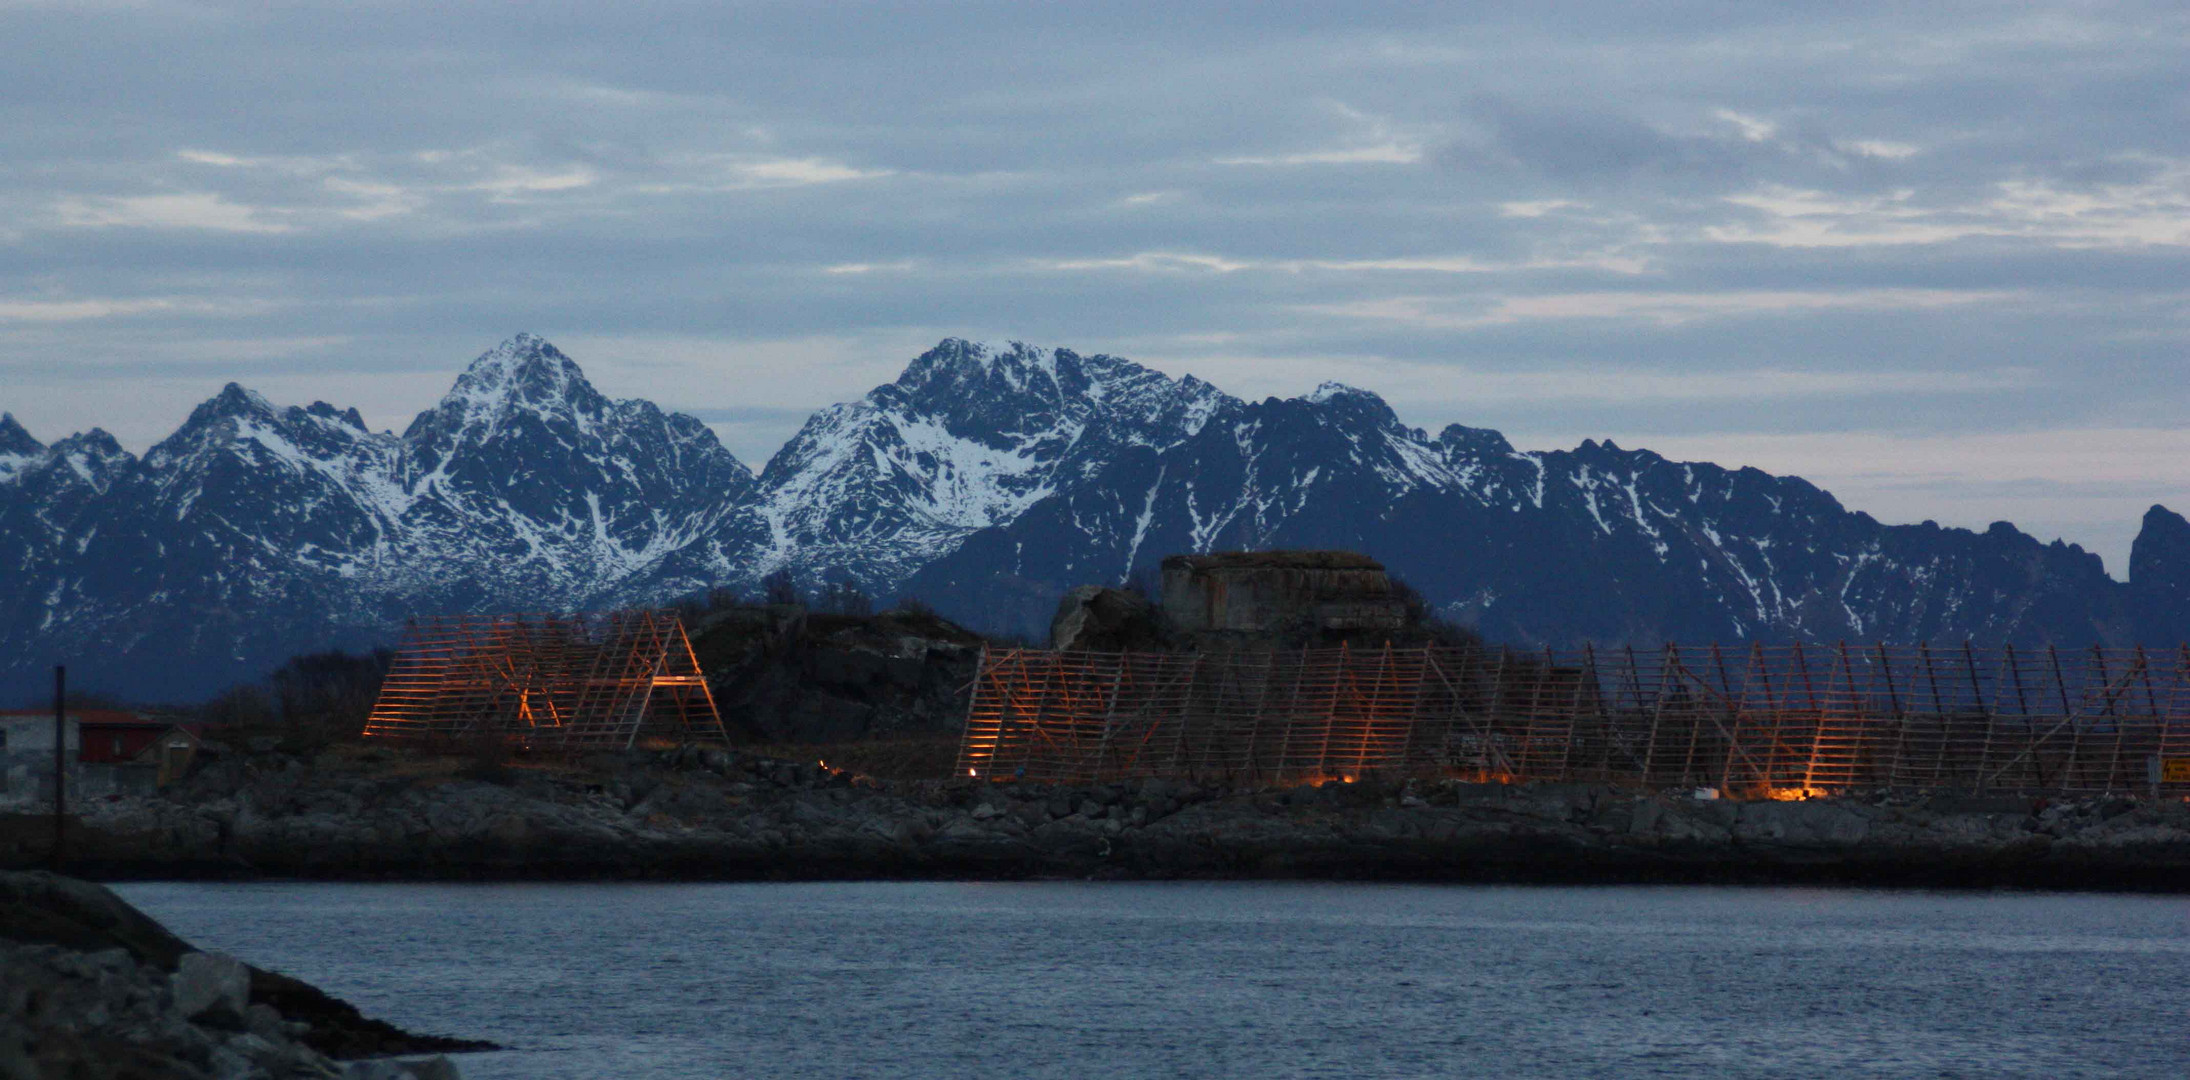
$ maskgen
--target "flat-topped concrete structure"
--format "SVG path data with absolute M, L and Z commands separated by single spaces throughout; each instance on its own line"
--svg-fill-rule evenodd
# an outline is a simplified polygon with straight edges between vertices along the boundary
M 1249 636 L 1398 631 L 1408 626 L 1408 610 L 1381 563 L 1362 554 L 1339 551 L 1264 551 L 1171 556 L 1162 562 L 1163 608 L 1175 628 L 1182 633 Z

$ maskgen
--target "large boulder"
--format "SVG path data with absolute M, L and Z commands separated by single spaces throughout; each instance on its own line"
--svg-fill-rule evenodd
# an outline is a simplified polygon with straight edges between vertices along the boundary
M 730 607 L 707 614 L 697 621 L 691 642 L 725 722 L 740 740 L 780 743 L 819 743 L 855 740 L 915 738 L 953 733 L 964 723 L 966 688 L 975 677 L 982 638 L 917 606 L 870 614 L 829 613 L 792 605 Z
M 1119 589 L 1096 586 L 1082 586 L 1065 593 L 1051 622 L 1051 648 L 1062 651 L 1149 651 L 1165 649 L 1169 644 L 1161 616 L 1145 597 Z
M 455 1066 L 444 1057 L 407 1061 L 385 1058 L 342 1065 L 299 1037 L 304 1027 L 268 1005 L 239 1006 L 250 969 L 229 958 L 187 952 L 173 975 L 119 947 L 89 952 L 51 944 L 24 944 L 0 937 L 0 1079 L 67 1078 L 74 1080 L 293 1080 L 461 1080 Z
M 219 953 L 190 952 L 183 955 L 170 979 L 175 1008 L 186 1018 L 197 1019 L 213 1016 L 241 1020 L 250 1002 L 250 970 L 232 956 Z

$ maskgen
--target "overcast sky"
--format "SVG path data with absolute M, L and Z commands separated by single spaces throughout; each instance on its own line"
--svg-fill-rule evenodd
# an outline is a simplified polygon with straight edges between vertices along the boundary
M 230 379 L 289 404 L 324 398 L 398 430 L 474 356 L 519 329 L 546 334 L 608 391 L 702 416 L 756 468 L 815 406 L 858 396 L 943 335 L 1013 340 L 1119 354 L 1247 396 L 1299 394 L 1330 378 L 1380 391 L 1410 424 L 1499 427 L 1524 448 L 1568 447 L 1585 437 L 1806 476 L 1881 519 L 1983 526 L 1996 518 L 2093 548 L 2120 577 L 2139 514 L 2155 500 L 2189 511 L 2190 21 L 2181 5 L 1885 4 L 1796 17 L 1771 4 L 1494 5 L 892 4 L 593 3 L 548 5 L 99 3 L 0 3 L 0 403 L 45 440 L 98 424 L 142 450 Z

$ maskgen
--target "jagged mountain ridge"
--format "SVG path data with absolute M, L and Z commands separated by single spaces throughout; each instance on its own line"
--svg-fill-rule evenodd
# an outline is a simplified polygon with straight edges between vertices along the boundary
M 481 356 L 402 436 L 368 431 L 357 413 L 326 405 L 280 408 L 233 383 L 194 411 L 178 431 L 136 459 L 98 432 L 13 458 L 12 477 L 0 486 L 0 549 L 10 580 L 0 599 L 0 641 L 17 684 L 25 671 L 64 658 L 93 684 L 134 692 L 187 697 L 244 678 L 300 650 L 386 643 L 409 615 L 436 612 L 587 609 L 650 601 L 748 573 L 742 565 L 765 533 L 751 509 L 754 477 L 699 421 L 638 401 L 610 401 L 596 392 L 569 359 L 537 336 L 520 335 Z
M 971 625 L 1039 637 L 1058 594 L 1074 584 L 1123 581 L 1179 550 L 1343 546 L 1377 554 L 1450 615 L 1502 641 L 1550 644 L 1763 639 L 2120 642 L 2190 626 L 2190 523 L 2158 506 L 2147 516 L 2127 585 L 2106 578 L 2096 556 L 1997 524 L 1987 532 L 1880 524 L 1799 478 L 1685 462 L 1589 440 L 1573 451 L 1518 452 L 1497 432 L 1454 425 L 1435 435 L 1405 426 L 1376 394 L 1330 383 L 1300 398 L 1248 401 L 1108 355 L 947 339 L 860 400 L 820 410 L 755 476 L 697 419 L 598 394 L 571 359 L 540 338 L 520 334 L 480 357 L 400 435 L 370 432 L 353 409 L 281 407 L 231 384 L 140 460 L 97 430 L 43 447 L 11 417 L 0 417 L 0 567 L 0 691 L 23 694 L 57 658 L 134 697 L 199 695 L 309 649 L 387 642 L 411 614 L 589 609 L 658 602 L 718 584 L 750 589 L 766 573 L 851 582 L 877 596 L 918 595 Z
M 769 570 L 786 569 L 806 578 L 839 577 L 886 596 L 917 568 L 947 553 L 977 529 L 1004 524 L 1127 446 L 1171 446 L 1195 433 L 1225 396 L 1192 377 L 1177 380 L 1116 357 L 1037 348 L 1018 343 L 995 347 L 950 338 L 913 361 L 898 379 L 853 402 L 822 409 L 769 461 L 759 480 L 773 540 L 764 562 Z
M 1403 427 L 1380 406 L 1347 401 L 1345 411 L 1374 414 L 1351 424 L 1326 404 L 1299 399 L 1249 405 L 1211 422 L 1213 433 L 1170 452 L 1117 462 L 1113 475 L 969 540 L 907 581 L 907 592 L 956 597 L 1031 634 L 1043 623 L 1058 583 L 1086 579 L 1090 569 L 1148 565 L 1148 551 L 1341 546 L 1378 555 L 1453 618 L 1497 640 L 1537 645 L 1650 644 L 1668 640 L 2127 641 L 2139 633 L 2123 586 L 2105 575 L 2097 557 L 2063 543 L 2044 544 L 2002 523 L 1983 533 L 1927 525 L 1885 526 L 1800 479 L 1667 459 L 1591 441 L 1572 451 L 1518 453 L 1495 433 L 1453 426 L 1435 438 Z M 1344 452 L 1316 446 L 1343 432 Z

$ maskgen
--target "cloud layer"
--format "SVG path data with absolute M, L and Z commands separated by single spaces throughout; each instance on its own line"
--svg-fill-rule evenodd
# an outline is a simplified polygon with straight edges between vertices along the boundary
M 1611 3 L 1538 16 L 1427 5 L 1261 5 L 1237 14 L 1178 5 L 650 4 L 462 12 L 440 5 L 0 4 L 11 60 L 0 72 L 0 402 L 45 438 L 101 423 L 141 447 L 230 378 L 286 400 L 337 399 L 390 426 L 439 395 L 462 360 L 520 328 L 570 347 L 605 389 L 707 416 L 743 458 L 764 457 L 812 407 L 858 394 L 943 334 L 1016 338 L 1119 353 L 1247 393 L 1298 393 L 1331 376 L 1383 391 L 1410 422 L 1503 427 L 1525 446 L 1603 437 L 1802 473 L 1885 519 L 2010 520 L 2098 548 L 2118 574 L 2144 502 L 2190 503 L 2190 467 L 2179 453 L 2190 262 L 2190 21 L 2175 4 L 1836 6 L 1830 14 Z

